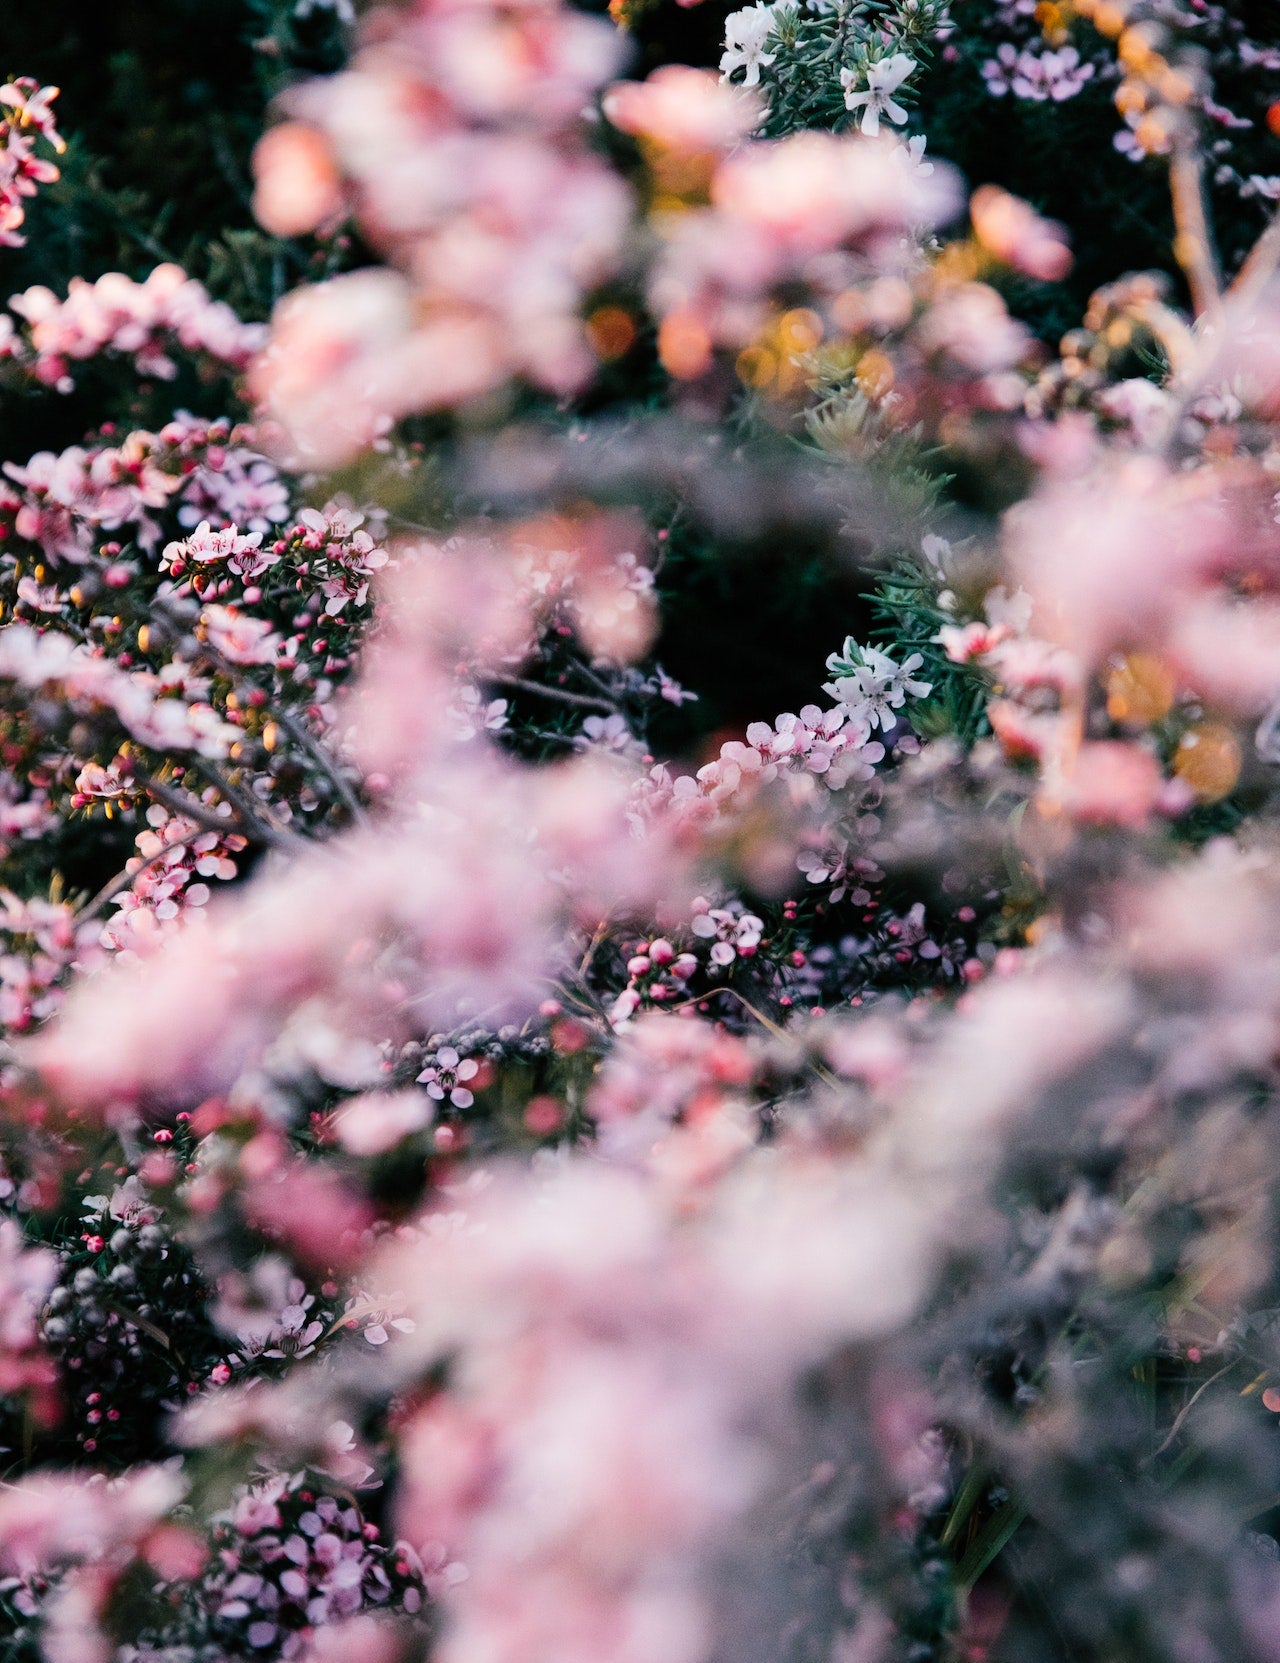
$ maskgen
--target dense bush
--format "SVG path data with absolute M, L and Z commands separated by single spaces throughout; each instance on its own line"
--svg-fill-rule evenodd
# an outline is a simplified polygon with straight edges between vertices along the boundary
M 814 0 L 742 8 L 621 0 L 591 12 L 548 0 L 224 0 L 13 19 L 0 98 L 0 721 L 0 1650 L 17 1663 L 753 1663 L 1276 1663 L 1280 1658 L 1280 861 L 1280 27 L 1271 7 L 1192 0 Z

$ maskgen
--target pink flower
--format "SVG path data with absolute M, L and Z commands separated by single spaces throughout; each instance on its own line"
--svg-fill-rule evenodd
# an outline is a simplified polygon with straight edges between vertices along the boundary
M 763 100 L 749 89 L 725 83 L 711 71 L 698 70 L 679 64 L 666 64 L 656 69 L 642 82 L 621 81 L 613 84 L 601 99 L 605 115 L 617 128 L 675 151 L 694 155 L 728 149 L 755 130 L 763 117 Z
M 975 191 L 970 202 L 970 211 L 976 235 L 986 251 L 1015 270 L 1043 281 L 1059 281 L 1070 271 L 1072 260 L 1063 227 L 1040 216 L 1026 203 L 993 185 L 985 185 Z
M 257 577 L 279 561 L 279 555 L 261 549 L 263 532 L 241 533 L 234 523 L 214 531 L 207 520 L 203 520 L 185 539 L 169 543 L 165 548 L 161 560 L 161 569 L 179 571 L 190 562 L 205 565 L 226 563 L 228 569 L 247 580 Z
M 336 1121 L 336 1134 L 344 1149 L 359 1156 L 371 1156 L 383 1153 L 430 1124 L 434 1114 L 433 1105 L 423 1093 L 406 1090 L 392 1093 L 365 1093 L 352 1099 L 344 1105 Z
M 966 663 L 986 655 L 1002 642 L 1008 634 L 1007 626 L 997 625 L 993 626 L 983 621 L 975 621 L 963 626 L 943 626 L 934 638 L 945 650 L 948 658 L 953 662 Z
M 253 211 L 260 224 L 278 237 L 300 236 L 335 223 L 341 214 L 343 205 L 341 183 L 330 145 L 317 129 L 303 122 L 286 122 L 268 130 L 257 143 L 253 156 L 255 183 Z
M 747 145 L 720 165 L 713 186 L 713 202 L 729 216 L 759 228 L 779 250 L 817 251 L 876 233 L 931 224 L 947 216 L 956 197 L 953 176 L 939 167 L 931 177 L 903 170 L 898 159 L 899 144 L 890 138 L 872 146 L 849 136 L 804 132 L 784 139 Z
M 51 108 L 53 100 L 59 96 L 59 87 L 42 86 L 32 77 L 20 77 L 13 81 L 0 86 L 0 104 L 9 113 L 6 118 L 10 123 L 20 127 L 30 127 L 41 133 L 60 152 L 66 149 L 56 129 L 56 119 Z
M 268 1529 L 278 1529 L 281 1523 L 281 1515 L 269 1487 L 266 1491 L 250 1492 L 241 1498 L 235 1509 L 234 1520 L 237 1529 L 247 1537 Z
M 230 662 L 243 665 L 267 664 L 275 662 L 281 652 L 281 640 L 268 621 L 223 605 L 207 604 L 201 610 L 199 628 L 211 648 Z
M 473 1058 L 460 1059 L 459 1054 L 452 1046 L 442 1046 L 434 1052 L 431 1061 L 417 1077 L 418 1083 L 426 1085 L 428 1096 L 438 1101 L 448 1100 L 455 1108 L 469 1108 L 474 1102 L 474 1095 L 464 1082 L 475 1078 L 479 1071 L 479 1063 Z
M 458 310 L 417 325 L 413 313 L 413 291 L 405 279 L 387 270 L 356 271 L 322 284 L 293 291 L 275 311 L 270 346 L 252 367 L 251 386 L 269 418 L 277 423 L 310 466 L 332 467 L 372 441 L 381 432 L 384 419 L 467 401 L 496 384 L 502 373 L 497 341 L 481 315 Z
M 168 352 L 174 345 L 242 370 L 263 341 L 262 326 L 242 323 L 225 303 L 213 301 L 203 286 L 172 263 L 156 267 L 141 284 L 112 271 L 91 283 L 73 277 L 64 302 L 46 288 L 35 287 L 11 299 L 10 307 L 26 320 L 31 354 L 29 369 L 38 379 L 68 390 L 73 384 L 68 361 L 88 359 L 106 351 L 133 356 L 140 371 L 171 380 L 178 370 Z
M 1160 800 L 1164 782 L 1160 765 L 1151 752 L 1136 744 L 1119 741 L 1095 741 L 1080 746 L 1060 795 L 1065 810 L 1077 823 L 1117 825 L 1137 830 L 1146 825 Z

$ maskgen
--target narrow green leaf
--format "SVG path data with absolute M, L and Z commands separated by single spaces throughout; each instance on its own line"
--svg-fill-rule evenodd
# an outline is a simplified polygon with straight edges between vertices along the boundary
M 1011 1500 L 998 1510 L 987 1523 L 959 1565 L 955 1577 L 956 1586 L 963 1591 L 971 1588 L 1004 1548 L 1027 1516 L 1027 1510 L 1021 1503 Z

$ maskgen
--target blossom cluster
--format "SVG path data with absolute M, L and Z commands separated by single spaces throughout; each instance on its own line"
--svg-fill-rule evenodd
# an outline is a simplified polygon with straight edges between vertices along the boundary
M 42 86 L 32 77 L 19 77 L 0 86 L 0 187 L 0 248 L 21 246 L 26 239 L 21 231 L 25 218 L 25 200 L 35 196 L 40 185 L 56 182 L 60 175 L 58 167 L 41 152 L 41 143 L 58 154 L 65 150 L 51 106 L 60 89 Z
M 0 318 L 0 357 L 40 382 L 67 393 L 75 384 L 73 365 L 107 354 L 128 356 L 142 375 L 172 380 L 178 369 L 171 354 L 177 348 L 234 372 L 245 369 L 265 337 L 261 326 L 242 322 L 227 304 L 213 300 L 203 286 L 174 264 L 157 265 L 141 283 L 113 271 L 91 283 L 74 278 L 65 300 L 38 286 L 10 298 L 9 307 L 21 322 L 7 316 Z
M 579 110 L 621 63 L 620 41 L 606 22 L 544 2 L 507 14 L 494 9 L 422 5 L 400 14 L 384 8 L 349 67 L 334 78 L 294 87 L 285 101 L 290 119 L 266 133 L 255 155 L 257 214 L 267 228 L 286 234 L 323 229 L 352 213 L 388 264 L 297 290 L 281 303 L 269 348 L 252 373 L 255 394 L 307 463 L 324 466 L 343 460 L 408 412 L 470 404 L 516 377 L 560 394 L 587 381 L 596 362 L 579 314 L 583 297 L 613 273 L 630 214 L 630 193 L 574 130 Z
M 955 29 L 947 0 L 895 0 L 876 15 L 833 15 L 834 8 L 823 5 L 793 6 L 758 2 L 728 15 L 725 22 L 721 75 L 728 82 L 742 72 L 742 86 L 763 88 L 769 126 L 780 132 L 799 126 L 850 125 L 855 121 L 864 135 L 877 136 L 883 122 L 902 128 L 911 118 L 901 99 L 913 102 L 917 94 L 916 81 L 939 43 L 946 41 Z M 790 66 L 802 66 L 809 84 L 799 105 L 794 100 L 787 73 Z

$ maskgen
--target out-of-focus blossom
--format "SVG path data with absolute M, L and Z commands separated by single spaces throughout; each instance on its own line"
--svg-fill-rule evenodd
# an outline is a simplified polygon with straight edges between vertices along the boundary
M 1002 262 L 1027 275 L 1045 281 L 1058 281 L 1070 270 L 1071 257 L 1063 228 L 1042 218 L 1027 204 L 996 187 L 988 185 L 975 190 L 970 202 L 970 210 L 976 235 L 984 249 Z
M 319 130 L 300 122 L 287 122 L 270 129 L 259 141 L 253 156 L 255 183 L 253 209 L 256 219 L 268 230 L 280 237 L 298 236 L 335 222 L 342 211 L 343 201 L 339 177 L 328 145 Z
M 1083 744 L 1074 759 L 1071 773 L 1063 793 L 1063 808 L 1079 823 L 1113 825 L 1141 828 L 1147 824 L 1162 795 L 1165 782 L 1157 759 L 1138 745 L 1122 741 L 1100 741 Z
M 763 102 L 736 84 L 730 87 L 712 73 L 673 63 L 656 68 L 643 82 L 617 82 L 606 91 L 601 104 L 608 119 L 621 130 L 679 152 L 695 155 L 729 149 L 756 129 L 763 115 Z
M 435 1109 L 429 1098 L 417 1091 L 402 1091 L 395 1093 L 367 1093 L 351 1100 L 344 1107 L 337 1123 L 337 1134 L 342 1145 L 353 1154 L 364 1156 L 380 1154 L 396 1146 L 402 1139 L 426 1128 L 431 1121 Z
M 616 268 L 632 202 L 622 181 L 572 136 L 571 123 L 589 96 L 618 70 L 619 37 L 605 21 L 539 2 L 502 17 L 483 7 L 426 8 L 401 14 L 385 10 L 349 68 L 335 78 L 295 86 L 284 101 L 295 120 L 268 137 L 259 156 L 259 201 L 271 224 L 306 230 L 345 203 L 390 267 L 351 273 L 286 297 L 273 320 L 270 346 L 254 367 L 251 388 L 289 447 L 312 465 L 331 466 L 373 442 L 405 414 L 468 404 L 516 377 L 562 395 L 583 386 L 597 365 L 580 315 L 584 294 Z
M 982 73 L 989 92 L 997 98 L 1011 92 L 1016 98 L 1033 102 L 1062 102 L 1076 96 L 1096 74 L 1095 64 L 1082 60 L 1078 50 L 1070 45 L 1054 50 L 1020 49 L 1006 41 L 997 50 L 995 57 L 982 64 Z
M 415 322 L 411 284 L 393 271 L 375 270 L 351 273 L 319 285 L 293 291 L 276 311 L 270 344 L 253 368 L 251 385 L 267 417 L 280 426 L 309 466 L 332 466 L 379 436 L 386 424 L 415 409 L 429 409 L 470 399 L 494 386 L 502 371 L 498 344 L 482 315 L 452 315 L 446 322 Z

